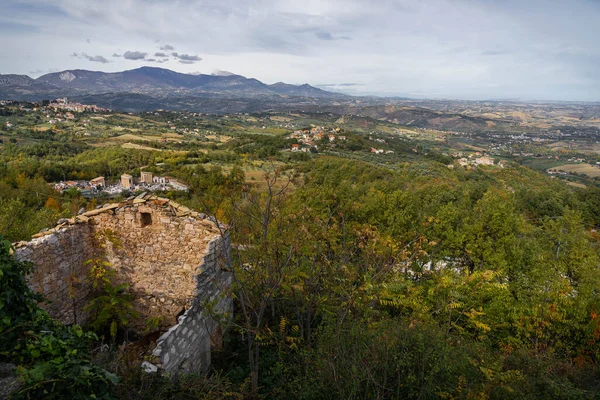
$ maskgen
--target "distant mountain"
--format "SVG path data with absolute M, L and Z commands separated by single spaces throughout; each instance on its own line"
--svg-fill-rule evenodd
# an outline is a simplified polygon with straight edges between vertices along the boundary
M 0 73 L 0 87 L 5 86 L 27 86 L 31 84 L 34 80 L 26 75 L 18 75 L 14 74 L 2 75 Z
M 60 88 L 82 91 L 99 93 L 114 92 L 141 92 L 174 88 L 184 88 L 188 89 L 193 88 L 195 82 L 198 78 L 198 76 L 177 73 L 166 69 L 145 67 L 122 72 L 110 73 L 82 70 L 69 70 L 60 72 L 52 73 L 40 77 L 35 81 L 54 85 Z
M 305 84 L 299 86 L 288 84 L 281 82 L 279 82 L 269 86 L 269 88 L 277 93 L 284 95 L 293 96 L 313 97 L 317 98 L 326 97 L 330 97 L 334 93 L 319 89 L 309 85 Z M 342 95 L 336 94 L 338 96 Z
M 22 100 L 37 100 L 42 96 L 50 97 L 58 95 L 79 96 L 113 93 L 133 93 L 164 97 L 169 96 L 199 96 L 206 95 L 226 97 L 293 97 L 306 97 L 326 99 L 339 99 L 347 96 L 318 89 L 307 84 L 298 86 L 281 83 L 269 85 L 254 79 L 233 74 L 211 75 L 195 75 L 179 73 L 166 69 L 151 67 L 144 67 L 136 69 L 112 73 L 83 70 L 69 70 L 47 74 L 35 79 L 22 75 L 0 75 L 0 97 Z

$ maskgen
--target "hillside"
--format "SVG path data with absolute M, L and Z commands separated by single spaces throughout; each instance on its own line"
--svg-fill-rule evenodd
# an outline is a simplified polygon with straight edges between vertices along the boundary
M 27 86 L 31 84 L 34 80 L 26 75 L 9 74 L 3 75 L 0 74 L 0 87 L 7 86 Z

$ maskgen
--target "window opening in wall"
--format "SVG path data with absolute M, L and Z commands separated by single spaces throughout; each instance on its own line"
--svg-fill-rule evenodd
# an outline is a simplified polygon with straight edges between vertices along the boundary
M 151 225 L 152 223 L 152 218 L 151 213 L 146 213 L 142 212 L 141 215 L 141 227 L 145 227 Z

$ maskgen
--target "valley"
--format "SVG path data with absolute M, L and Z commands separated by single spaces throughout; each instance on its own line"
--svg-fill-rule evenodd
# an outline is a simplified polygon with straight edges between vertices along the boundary
M 110 344 L 110 352 L 85 350 L 75 362 L 87 363 L 96 375 L 86 375 L 86 382 L 105 382 L 97 375 L 114 371 L 123 379 L 97 389 L 124 398 L 151 399 L 192 393 L 188 382 L 214 385 L 197 391 L 207 398 L 249 395 L 246 378 L 251 372 L 245 352 L 254 351 L 288 360 L 290 367 L 282 372 L 261 355 L 262 375 L 254 390 L 288 395 L 297 375 L 304 377 L 303 391 L 320 390 L 335 398 L 350 395 L 344 387 L 330 387 L 330 370 L 321 365 L 326 359 L 355 380 L 364 374 L 348 366 L 364 354 L 361 347 L 334 359 L 320 352 L 338 352 L 356 340 L 377 357 L 365 367 L 370 375 L 396 354 L 421 354 L 418 348 L 436 342 L 435 365 L 441 368 L 465 368 L 476 377 L 473 392 L 484 393 L 490 385 L 500 392 L 538 393 L 537 385 L 559 380 L 567 392 L 585 396 L 596 391 L 595 381 L 580 380 L 593 368 L 588 360 L 566 377 L 521 379 L 501 384 L 478 373 L 492 361 L 494 374 L 523 373 L 527 368 L 509 365 L 515 359 L 528 360 L 543 352 L 519 337 L 532 337 L 564 352 L 594 349 L 594 332 L 570 340 L 578 349 L 554 341 L 562 323 L 569 323 L 568 337 L 591 318 L 569 302 L 559 303 L 561 317 L 548 310 L 542 320 L 554 322 L 539 329 L 525 324 L 540 304 L 582 290 L 580 301 L 593 306 L 597 256 L 597 230 L 600 225 L 600 159 L 593 117 L 565 129 L 556 113 L 549 116 L 534 110 L 514 122 L 473 112 L 474 105 L 458 110 L 452 101 L 445 108 L 396 104 L 400 100 L 374 99 L 362 107 L 328 103 L 315 108 L 286 104 L 255 112 L 218 112 L 165 110 L 129 111 L 63 97 L 36 102 L 8 100 L 0 101 L 0 232 L 23 252 L 45 252 L 36 242 L 54 244 L 63 235 L 97 226 L 96 218 L 130 221 L 117 232 L 97 231 L 116 247 L 123 236 L 139 253 L 117 252 L 124 262 L 150 271 L 120 285 L 107 277 L 102 290 L 91 291 L 93 306 L 109 300 L 123 305 L 112 309 L 108 321 L 95 317 L 85 328 L 86 336 L 66 332 L 65 352 L 76 346 L 99 347 L 93 333 L 129 343 L 122 349 Z M 230 330 L 198 335 L 211 355 L 198 360 L 186 338 L 180 340 L 187 349 L 149 352 L 169 332 L 189 332 L 175 320 L 181 302 L 160 319 L 139 320 L 140 301 L 159 314 L 159 304 L 171 305 L 176 292 L 147 291 L 164 272 L 156 272 L 156 251 L 174 256 L 195 252 L 195 245 L 157 231 L 172 226 L 188 234 L 197 222 L 205 227 L 216 222 L 231 235 L 231 262 L 221 270 L 235 275 L 235 291 L 258 303 L 244 304 L 234 297 L 232 320 L 219 319 Z M 160 374 L 140 374 L 140 365 L 151 370 L 177 370 L 172 358 L 197 360 L 197 368 L 211 373 L 174 382 Z M 456 376 L 424 381 L 426 390 L 456 393 Z M 92 307 L 67 296 L 53 294 L 67 316 Z M 277 311 L 260 322 L 244 322 L 243 313 L 269 306 Z M 406 383 L 407 398 L 420 365 L 408 362 L 406 374 L 392 379 Z M 190 274 L 185 267 L 168 269 L 168 284 Z M 555 371 L 566 359 L 552 355 L 541 368 Z M 260 344 L 245 343 L 250 328 L 262 334 Z M 69 254 L 57 261 L 63 274 L 70 274 Z M 144 349 L 124 364 L 122 356 L 145 342 Z M 52 294 L 47 275 L 41 273 L 41 289 Z M 261 301 L 265 288 L 273 288 L 274 301 Z M 80 296 L 80 286 L 62 284 L 63 289 Z M 581 105 L 562 108 L 561 114 L 581 112 Z M 529 125 L 528 119 L 543 118 L 545 127 Z M 88 271 L 75 277 L 89 285 Z M 401 328 L 405 339 L 388 339 Z M 418 349 L 401 350 L 406 339 Z M 223 340 L 222 347 L 210 345 L 214 338 Z M 513 105 L 493 105 L 507 112 Z M 87 261 L 72 266 L 89 269 Z M 29 384 L 25 390 L 36 391 L 38 386 Z M 109 275 L 117 270 L 105 263 Z M 218 290 L 226 300 L 229 290 Z M 360 388 L 368 399 L 372 391 Z M 446 352 L 454 357 L 439 361 Z M 373 105 L 378 101 L 395 104 Z
M 445 159 L 448 166 L 457 161 L 470 166 L 470 160 L 483 156 L 492 157 L 496 163 L 513 163 L 523 165 L 566 182 L 596 186 L 599 182 L 596 165 L 600 160 L 600 144 L 596 116 L 600 107 L 592 104 L 530 105 L 503 103 L 401 101 L 403 105 L 328 106 L 293 108 L 254 113 L 227 113 L 211 114 L 189 111 L 164 111 L 124 113 L 96 106 L 88 106 L 67 98 L 52 102 L 34 103 L 5 101 L 0 118 L 2 139 L 5 143 L 42 142 L 46 139 L 72 140 L 89 147 L 115 146 L 153 151 L 169 151 L 182 157 L 195 152 L 206 158 L 213 151 L 235 158 L 259 144 L 247 142 L 252 138 L 274 143 L 274 149 L 268 151 L 286 159 L 301 159 L 309 153 L 325 155 L 329 154 L 369 161 L 391 167 L 426 154 L 432 154 Z M 577 122 L 564 125 L 570 119 Z

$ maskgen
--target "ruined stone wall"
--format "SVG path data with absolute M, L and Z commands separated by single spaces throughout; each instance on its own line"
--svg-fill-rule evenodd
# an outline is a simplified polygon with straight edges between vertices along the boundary
M 233 310 L 233 305 L 230 293 L 232 282 L 232 276 L 223 266 L 229 264 L 229 239 L 226 235 L 224 238 L 217 238 L 209 243 L 209 249 L 202 263 L 203 273 L 197 276 L 197 296 L 192 302 L 191 308 L 178 318 L 178 322 L 159 338 L 153 354 L 156 358 L 155 364 L 167 373 L 174 374 L 185 373 L 193 371 L 205 370 L 210 366 L 211 350 L 215 348 L 220 348 L 222 343 L 222 330 L 219 320 L 230 316 Z
M 50 302 L 44 305 L 53 317 L 67 324 L 84 322 L 86 315 L 83 310 L 83 305 L 88 302 L 92 294 L 91 284 L 84 278 L 88 276 L 90 267 L 84 262 L 94 257 L 96 250 L 92 241 L 92 226 L 82 223 L 73 225 L 64 225 L 36 235 L 33 240 L 25 244 L 18 244 L 15 254 L 16 259 L 20 261 L 31 261 L 35 266 L 35 272 L 27 278 L 31 289 L 44 294 Z
M 209 250 L 208 244 L 220 236 L 219 230 L 214 223 L 206 219 L 195 217 L 190 214 L 177 217 L 178 210 L 171 207 L 170 203 L 163 200 L 154 199 L 149 201 L 122 205 L 116 209 L 114 215 L 102 214 L 95 218 L 96 230 L 102 229 L 117 233 L 121 241 L 120 246 L 114 246 L 108 243 L 108 259 L 117 272 L 119 283 L 128 283 L 135 298 L 134 308 L 140 315 L 136 328 L 140 331 L 146 330 L 144 324 L 150 317 L 160 321 L 160 327 L 165 328 L 177 323 L 176 316 L 190 307 L 197 293 L 196 276 L 203 273 L 202 261 Z
M 171 327 L 159 341 L 159 346 L 155 351 L 156 363 L 166 371 L 172 373 L 206 369 L 210 364 L 211 343 L 220 341 L 220 328 L 217 320 L 212 318 L 213 313 L 225 314 L 231 311 L 231 299 L 228 294 L 231 283 L 231 274 L 227 270 L 229 263 L 229 241 L 226 229 L 202 215 L 172 201 L 149 194 L 143 194 L 124 202 L 108 205 L 63 222 L 56 228 L 39 233 L 31 242 L 20 242 L 15 245 L 17 259 L 34 262 L 36 267 L 28 279 L 32 287 L 45 295 L 52 303 L 47 307 L 51 315 L 64 323 L 84 323 L 86 318 L 83 308 L 94 294 L 88 277 L 91 265 L 85 261 L 103 255 L 116 271 L 116 283 L 128 283 L 134 297 L 133 306 L 140 316 L 131 324 L 140 333 L 148 328 L 148 321 L 152 321 L 164 330 Z

